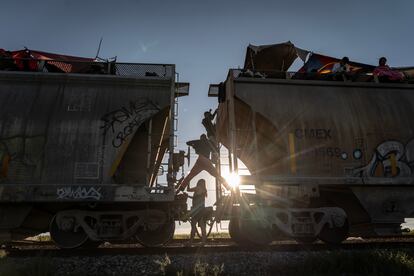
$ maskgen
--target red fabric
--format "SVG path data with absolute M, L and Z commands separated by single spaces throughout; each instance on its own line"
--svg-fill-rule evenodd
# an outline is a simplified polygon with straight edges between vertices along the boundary
M 14 62 L 19 69 L 23 71 L 37 71 L 38 69 L 37 61 L 32 59 L 36 59 L 32 56 L 31 57 L 30 51 L 26 50 L 19 50 L 21 51 L 16 51 L 12 52 L 11 51 Z
M 377 66 L 373 72 L 374 75 L 381 77 L 385 77 L 392 81 L 397 81 L 402 80 L 404 79 L 404 75 L 403 73 L 398 71 L 392 70 L 389 66 L 385 65 L 385 66 Z
M 24 50 L 12 51 L 13 58 L 16 57 L 14 56 L 22 58 L 24 56 L 30 58 L 42 60 L 55 60 L 71 62 L 77 62 L 75 61 L 82 62 L 92 62 L 95 60 L 91 58 L 88 58 L 80 57 L 50 53 L 40 51 L 25 49 Z
M 94 61 L 94 59 L 81 57 L 72 56 L 50 53 L 40 51 L 25 49 L 11 52 L 14 62 L 19 69 L 23 71 L 38 71 L 38 60 L 44 60 L 49 61 L 48 63 L 58 68 L 62 71 L 68 73 L 73 73 L 77 72 L 81 70 L 85 67 L 85 62 L 90 63 Z

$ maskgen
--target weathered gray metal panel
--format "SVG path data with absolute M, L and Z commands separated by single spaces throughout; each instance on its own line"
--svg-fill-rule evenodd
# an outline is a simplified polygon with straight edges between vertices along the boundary
M 275 131 L 266 139 L 259 140 L 258 160 L 268 160 L 274 167 L 265 167 L 264 174 L 328 177 L 374 177 L 387 176 L 412 177 L 414 170 L 412 166 L 414 159 L 411 153 L 414 152 L 414 120 L 414 86 L 405 84 L 346 83 L 309 81 L 244 79 L 234 81 L 236 104 L 235 112 L 240 150 L 239 156 L 254 156 L 249 145 L 242 137 L 250 137 L 248 117 L 244 113 L 248 110 L 256 112 L 265 118 L 259 125 L 259 133 Z M 253 160 L 242 160 L 246 163 L 254 163 Z
M 217 121 L 218 141 L 232 150 L 248 168 L 253 175 L 241 178 L 243 184 L 255 185 L 256 189 L 255 200 L 273 201 L 279 206 L 309 207 L 326 205 L 339 207 L 345 211 L 347 215 L 351 233 L 362 236 L 401 234 L 400 224 L 408 217 L 414 217 L 414 208 L 412 192 L 414 184 L 414 84 L 396 84 L 341 82 L 245 78 L 236 78 L 233 83 L 230 76 L 226 82 L 226 102 L 220 103 Z M 231 113 L 229 101 L 234 103 L 234 122 L 231 128 Z M 230 133 L 235 135 L 237 143 L 234 147 Z
M 0 72 L 0 164 L 1 168 L 0 183 L 10 184 L 113 184 L 113 172 L 129 145 L 136 132 L 143 123 L 163 109 L 168 108 L 171 100 L 171 80 L 151 77 L 141 79 L 115 76 Z M 143 168 L 146 173 L 147 163 L 144 159 L 142 163 L 137 164 L 137 169 Z M 141 185 L 146 183 L 135 183 Z
M 129 185 L 107 184 L 103 185 L 97 184 L 72 185 L 68 184 L 2 184 L 0 187 L 0 194 L 1 202 L 27 203 L 32 202 L 96 202 L 105 203 L 122 202 L 157 201 L 155 202 L 172 201 L 174 198 L 174 190 L 169 187 L 149 187 L 134 185 Z
M 413 204 L 414 201 L 413 186 L 397 187 L 393 186 L 369 188 L 362 186 L 357 187 L 352 187 L 352 191 L 369 214 L 373 223 L 404 223 L 404 218 L 413 217 L 414 213 Z

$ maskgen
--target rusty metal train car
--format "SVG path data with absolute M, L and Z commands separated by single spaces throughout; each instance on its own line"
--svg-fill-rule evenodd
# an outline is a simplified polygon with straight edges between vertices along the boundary
M 214 134 L 209 140 L 219 148 L 227 148 L 229 170 L 238 175 L 241 160 L 248 169 L 251 175 L 241 176 L 241 185 L 228 192 L 221 188 L 221 178 L 216 180 L 216 203 L 208 223 L 211 229 L 215 221 L 230 220 L 229 233 L 236 242 L 262 245 L 278 239 L 292 238 L 305 244 L 319 239 L 328 243 L 340 243 L 349 236 L 393 236 L 402 234 L 401 223 L 414 215 L 414 101 L 413 68 L 398 68 L 406 78 L 400 82 L 384 82 L 372 75 L 373 66 L 352 62 L 350 74 L 332 74 L 332 65 L 339 60 L 300 49 L 289 43 L 248 47 L 244 69 L 231 69 L 223 83 L 210 86 L 209 95 L 217 97 L 219 102 Z M 189 84 L 177 82 L 174 64 L 137 64 L 102 61 L 24 50 L 0 59 L 0 240 L 4 242 L 48 232 L 57 246 L 64 248 L 95 246 L 104 241 L 138 242 L 147 246 L 162 246 L 173 237 L 176 220 L 188 220 L 186 196 L 176 194 L 177 174 L 184 164 L 185 152 L 175 150 L 175 128 L 177 117 L 177 97 L 188 95 Z M 287 70 L 297 57 L 304 61 L 303 67 L 293 74 Z M 219 171 L 223 167 L 217 155 L 211 160 Z
M 179 206 L 174 205 L 174 177 L 179 168 L 174 150 L 174 126 L 176 119 L 176 98 L 188 94 L 188 84 L 176 82 L 175 66 L 170 64 L 140 64 L 105 62 L 98 62 L 59 55 L 60 60 L 52 59 L 8 60 L 9 65 L 24 62 L 35 65 L 23 71 L 16 67 L 0 71 L 0 232 L 2 242 L 50 231 L 53 241 L 62 248 L 96 245 L 105 240 L 123 240 L 136 239 L 145 245 L 160 245 L 168 241 L 173 235 L 175 226 L 174 221 Z M 162 171 L 167 172 L 163 182 L 157 180 Z
M 320 72 L 293 74 L 286 71 L 296 57 L 306 56 L 306 52 L 289 43 L 258 47 L 250 46 L 246 55 L 245 69 L 230 70 L 224 83 L 210 86 L 209 94 L 219 98 L 216 139 L 219 145 L 228 147 L 231 170 L 237 172 L 240 160 L 246 165 L 251 175 L 241 177 L 242 184 L 255 185 L 255 194 L 239 193 L 229 205 L 223 196 L 220 202 L 226 217 L 230 219 L 230 235 L 237 241 L 264 244 L 283 237 L 290 237 L 302 242 L 314 242 L 317 238 L 329 243 L 340 243 L 349 236 L 367 237 L 402 235 L 401 225 L 405 218 L 414 217 L 414 120 L 414 83 L 407 78 L 406 82 L 392 83 L 376 82 L 372 74 L 366 72 L 353 75 L 352 79 L 336 81 L 329 80 L 326 75 L 322 78 Z

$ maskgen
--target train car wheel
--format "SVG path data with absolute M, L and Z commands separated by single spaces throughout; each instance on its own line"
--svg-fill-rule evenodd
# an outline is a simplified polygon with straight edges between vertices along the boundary
M 244 240 L 240 231 L 239 219 L 235 218 L 232 218 L 229 223 L 228 229 L 229 233 L 230 236 L 233 241 L 241 245 L 245 243 L 245 238 Z
M 240 222 L 239 218 L 232 218 L 229 223 L 228 229 L 230 237 L 231 237 L 232 241 L 236 243 L 241 246 L 254 246 L 258 244 L 254 243 L 249 239 L 245 237 L 244 236 L 240 228 Z
M 247 245 L 262 246 L 269 245 L 273 240 L 272 231 L 261 225 L 259 221 L 255 220 L 241 220 L 239 224 L 239 231 L 243 244 Z
M 86 244 L 89 240 L 88 236 L 81 226 L 76 227 L 74 220 L 67 219 L 59 225 L 57 224 L 56 216 L 52 219 L 49 230 L 51 238 L 58 247 L 64 249 L 72 249 L 80 247 Z
M 138 230 L 135 236 L 139 243 L 146 247 L 153 247 L 162 246 L 166 244 L 173 238 L 175 230 L 175 224 L 174 220 L 170 220 L 162 224 L 154 224 L 156 223 L 151 224 L 151 227 L 147 227 L 146 229 L 142 229 Z
M 342 227 L 331 227 L 327 224 L 324 226 L 318 236 L 319 239 L 328 244 L 335 245 L 337 245 L 343 242 L 348 237 L 349 229 L 349 225 L 347 219 Z
M 91 249 L 97 248 L 103 243 L 100 241 L 95 241 L 88 239 L 88 241 L 82 245 L 82 248 L 86 248 Z

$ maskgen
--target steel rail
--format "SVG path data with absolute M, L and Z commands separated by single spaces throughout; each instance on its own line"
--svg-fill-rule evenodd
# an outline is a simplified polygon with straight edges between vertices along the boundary
M 35 245 L 14 247 L 3 249 L 8 257 L 33 257 L 37 256 L 52 257 L 89 256 L 120 255 L 158 255 L 197 254 L 209 254 L 231 252 L 288 252 L 311 251 L 326 251 L 349 250 L 409 249 L 413 248 L 414 242 L 413 238 L 404 240 L 393 240 L 389 241 L 385 240 L 381 241 L 375 240 L 351 241 L 347 241 L 339 245 L 330 245 L 319 242 L 312 244 L 299 244 L 291 241 L 275 243 L 267 246 L 241 246 L 229 241 L 222 241 L 210 242 L 202 247 L 197 245 L 190 247 L 183 246 L 182 243 L 173 243 L 163 247 L 146 248 L 135 244 L 102 246 L 98 248 L 62 249 L 58 249 L 52 245 Z

